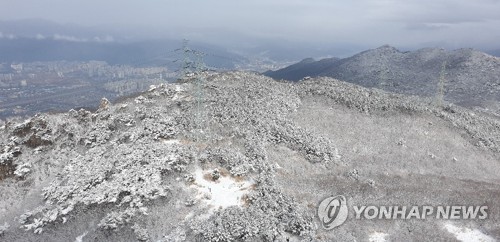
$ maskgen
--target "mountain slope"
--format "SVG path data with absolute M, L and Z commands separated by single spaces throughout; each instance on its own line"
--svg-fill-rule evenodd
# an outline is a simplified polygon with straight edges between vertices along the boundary
M 330 58 L 321 60 L 316 62 L 313 58 L 309 58 L 303 60 L 300 62 L 279 70 L 277 71 L 268 71 L 262 74 L 267 76 L 276 77 L 280 77 L 276 79 L 280 79 L 291 80 L 296 81 L 308 76 L 317 76 L 317 73 L 321 73 L 325 71 L 335 65 L 340 59 L 336 58 Z
M 500 151 L 500 120 L 449 104 L 444 108 L 426 105 L 426 100 L 369 89 L 328 78 L 319 78 L 297 83 L 279 82 L 256 74 L 234 72 L 221 74 L 205 74 L 201 85 L 194 80 L 155 87 L 139 96 L 113 105 L 104 99 L 96 113 L 73 110 L 65 114 L 39 115 L 23 122 L 8 122 L 1 127 L 0 184 L 0 226 L 0 239 L 7 241 L 299 241 L 356 241 L 373 239 L 378 233 L 393 241 L 432 240 L 452 240 L 458 237 L 447 228 L 472 229 L 487 238 L 500 237 L 499 189 Z M 347 222 L 331 231 L 323 230 L 317 217 L 316 206 L 323 198 L 333 195 L 345 195 L 351 205 L 488 205 L 491 209 L 487 220 L 356 220 L 351 207 Z
M 329 63 L 328 67 L 324 67 L 325 60 L 310 63 L 293 68 L 293 72 L 286 68 L 272 72 L 268 72 L 264 74 L 275 79 L 283 79 L 296 81 L 308 76 L 324 76 L 331 77 L 368 87 L 374 87 L 393 92 L 428 97 L 436 97 L 439 92 L 439 81 L 444 78 L 444 100 L 449 101 L 467 107 L 477 107 L 488 108 L 500 114 L 500 59 L 472 49 L 462 49 L 451 51 L 439 49 L 423 49 L 411 52 L 402 52 L 390 46 L 384 46 L 379 48 L 363 52 L 351 57 L 332 62 L 326 59 Z

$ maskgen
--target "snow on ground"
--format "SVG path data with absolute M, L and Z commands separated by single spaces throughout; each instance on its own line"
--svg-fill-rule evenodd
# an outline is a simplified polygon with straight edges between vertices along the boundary
M 378 232 L 374 232 L 370 234 L 369 239 L 370 242 L 383 242 L 387 241 L 386 238 L 389 235 L 386 233 Z
M 179 144 L 180 142 L 181 141 L 176 139 L 172 139 L 170 140 L 163 140 L 163 143 L 172 145 L 175 144 Z
M 0 236 L 4 235 L 3 234 L 10 226 L 6 221 L 4 224 L 5 225 L 0 226 Z
M 197 169 L 194 174 L 195 180 L 191 186 L 197 190 L 197 199 L 202 200 L 212 207 L 211 209 L 224 208 L 231 206 L 239 206 L 243 205 L 243 198 L 251 189 L 254 182 L 250 180 L 237 179 L 222 173 L 218 179 L 212 179 L 211 171 L 205 171 L 201 169 Z
M 496 240 L 484 234 L 480 231 L 476 229 L 471 229 L 463 227 L 459 227 L 454 225 L 450 223 L 448 223 L 444 225 L 444 226 L 448 232 L 452 233 L 456 238 L 457 240 L 465 242 L 495 242 Z
M 173 97 L 172 96 L 172 100 L 178 100 L 180 98 L 178 94 L 183 91 L 183 88 L 179 85 L 175 85 L 175 93 Z
M 88 231 L 86 231 L 86 232 L 75 238 L 75 242 L 82 242 L 84 237 L 88 234 Z

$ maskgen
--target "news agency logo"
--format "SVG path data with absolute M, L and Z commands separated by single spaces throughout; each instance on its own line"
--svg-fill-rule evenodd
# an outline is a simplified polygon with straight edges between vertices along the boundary
M 395 220 L 405 220 L 416 219 L 420 220 L 429 219 L 454 220 L 483 220 L 488 218 L 489 214 L 488 206 L 468 206 L 464 205 L 450 206 L 399 206 L 364 206 L 352 206 L 354 213 L 353 218 L 357 220 L 372 220 L 376 219 Z M 347 199 L 341 195 L 328 197 L 321 201 L 317 210 L 317 214 L 322 226 L 326 230 L 330 230 L 341 225 L 347 220 L 349 212 L 347 205 Z
M 332 196 L 325 199 L 319 204 L 318 209 L 318 216 L 321 222 L 322 226 L 325 230 L 330 230 L 334 228 L 339 226 L 345 222 L 348 216 L 347 200 L 344 196 L 341 195 L 337 196 Z

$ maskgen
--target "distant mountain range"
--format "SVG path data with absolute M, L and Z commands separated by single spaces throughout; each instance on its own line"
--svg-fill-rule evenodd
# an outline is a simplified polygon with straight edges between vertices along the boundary
M 180 65 L 173 61 L 182 59 L 182 52 L 174 52 L 181 47 L 182 42 L 173 40 L 147 40 L 134 42 L 104 41 L 81 41 L 65 39 L 56 39 L 51 37 L 42 39 L 30 38 L 17 38 L 13 39 L 5 38 L 0 38 L 0 63 L 5 62 L 23 62 L 64 60 L 69 61 L 87 61 L 94 60 L 105 61 L 110 64 L 126 64 L 136 66 L 155 66 L 160 65 L 174 68 Z M 248 60 L 241 56 L 231 53 L 220 48 L 214 47 L 207 45 L 200 45 L 191 47 L 207 53 L 204 60 L 211 67 L 225 69 L 233 69 L 235 65 L 247 62 Z
M 158 65 L 177 68 L 180 64 L 172 62 L 183 58 L 182 53 L 174 50 L 181 48 L 182 44 L 182 37 L 162 38 L 130 37 L 121 30 L 110 27 L 88 27 L 71 24 L 60 24 L 40 19 L 26 19 L 28 20 L 0 21 L 0 63 L 67 60 L 68 61 L 87 61 L 94 60 L 105 61 L 111 64 L 126 64 L 136 66 L 153 66 Z M 234 69 L 236 65 L 241 66 L 249 61 L 240 55 L 231 52 L 224 48 L 200 42 L 194 41 L 189 43 L 189 47 L 207 54 L 204 60 L 210 67 L 220 69 Z M 140 35 L 141 31 L 133 31 L 136 35 Z
M 481 107 L 491 109 L 500 114 L 500 58 L 472 49 L 461 49 L 450 51 L 433 48 L 429 48 L 408 52 L 403 52 L 391 46 L 382 46 L 382 47 L 362 52 L 351 57 L 342 59 L 334 58 L 323 59 L 318 61 L 311 59 L 306 59 L 298 63 L 276 71 L 270 71 L 263 73 L 275 79 L 283 79 L 293 81 L 297 81 L 309 76 L 314 77 L 322 76 L 334 78 L 368 87 L 372 87 L 399 93 L 431 97 L 437 96 L 440 91 L 440 79 L 444 85 L 444 100 L 468 107 Z
M 82 26 L 74 24 L 62 24 L 40 19 L 23 19 L 25 20 L 0 21 L 0 62 L 20 62 L 66 60 L 82 61 L 95 60 L 105 61 L 111 64 L 132 64 L 148 62 L 144 65 L 169 65 L 181 55 L 173 57 L 171 52 L 168 57 L 165 53 L 180 48 L 184 34 L 140 26 Z M 219 33 L 213 32 L 214 38 L 198 37 L 191 36 L 190 47 L 206 53 L 205 62 L 215 69 L 239 69 L 261 71 L 297 61 L 304 56 L 324 56 L 324 53 L 333 53 L 344 56 L 350 55 L 360 49 L 366 48 L 348 44 L 339 44 L 332 47 L 312 46 L 288 41 L 284 39 L 279 40 L 271 39 L 257 39 L 241 34 L 231 34 L 227 39 L 228 33 Z

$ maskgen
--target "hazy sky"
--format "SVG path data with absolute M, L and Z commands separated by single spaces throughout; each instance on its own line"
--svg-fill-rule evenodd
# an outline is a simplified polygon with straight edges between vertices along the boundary
M 88 26 L 115 26 L 130 31 L 131 36 L 139 30 L 147 31 L 150 36 L 179 36 L 197 39 L 206 39 L 214 41 L 224 40 L 228 42 L 241 40 L 243 36 L 258 40 L 286 40 L 311 44 L 329 44 L 350 43 L 355 45 L 376 46 L 387 44 L 408 48 L 431 46 L 439 46 L 451 48 L 472 47 L 483 49 L 500 48 L 500 0 L 354 0 L 350 1 L 326 0 L 253 0 L 249 1 L 227 0 L 80 0 L 21 0 L 9 1 L 5 0 L 0 3 L 0 20 L 9 20 L 31 18 L 40 18 L 62 23 L 70 23 Z

